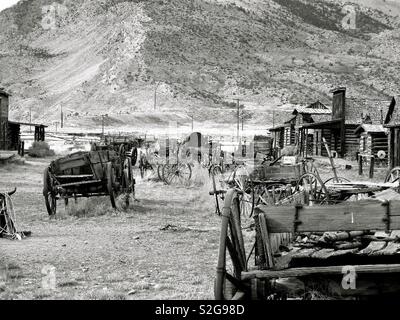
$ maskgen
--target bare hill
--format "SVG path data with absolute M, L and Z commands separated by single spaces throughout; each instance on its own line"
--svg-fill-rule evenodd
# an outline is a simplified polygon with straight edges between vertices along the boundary
M 220 122 L 235 122 L 234 98 L 239 97 L 248 110 L 250 122 L 270 126 L 273 110 L 287 103 L 307 103 L 318 99 L 330 104 L 329 88 L 339 85 L 348 86 L 350 96 L 379 99 L 397 93 L 399 78 L 399 56 L 398 17 L 400 8 L 396 1 L 356 1 L 356 29 L 347 30 L 342 27 L 344 1 L 324 0 L 145 0 L 102 0 L 96 1 L 84 0 L 64 1 L 57 11 L 54 28 L 47 29 L 49 21 L 43 20 L 42 6 L 55 3 L 49 0 L 24 0 L 15 6 L 0 13 L 0 84 L 12 92 L 12 115 L 15 119 L 28 120 L 30 107 L 35 121 L 52 121 L 58 119 L 61 107 L 68 116 L 67 123 L 73 125 L 97 126 L 100 114 L 110 114 L 113 124 L 128 123 L 134 119 L 145 125 L 167 123 L 178 113 L 179 121 L 193 115 L 197 121 Z M 154 109 L 154 95 L 157 91 L 156 113 Z

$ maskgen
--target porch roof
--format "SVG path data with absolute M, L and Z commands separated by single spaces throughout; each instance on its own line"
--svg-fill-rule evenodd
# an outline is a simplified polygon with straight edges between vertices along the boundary
M 340 124 L 342 120 L 340 119 L 336 119 L 334 120 L 327 121 L 312 123 L 308 123 L 304 124 L 299 128 L 302 129 L 320 129 L 328 127 L 338 127 Z

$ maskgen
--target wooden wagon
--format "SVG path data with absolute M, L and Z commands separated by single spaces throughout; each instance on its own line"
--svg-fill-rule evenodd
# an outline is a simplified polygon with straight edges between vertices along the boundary
M 47 210 L 50 215 L 56 215 L 57 200 L 64 199 L 67 206 L 68 198 L 74 198 L 100 196 L 109 196 L 111 201 L 112 207 L 116 209 L 116 199 L 119 195 L 124 194 L 127 205 L 129 205 L 129 195 L 134 193 L 134 189 L 135 181 L 132 174 L 132 165 L 130 160 L 119 156 L 117 152 L 106 150 L 101 151 L 79 152 L 63 157 L 51 162 L 49 166 L 44 172 L 44 182 L 43 193 Z
M 127 157 L 131 159 L 132 166 L 136 165 L 138 158 L 138 148 L 142 147 L 144 141 L 143 139 L 131 136 L 114 135 L 104 136 L 100 143 L 91 143 L 91 151 L 109 150 L 118 152 L 121 157 Z
M 240 194 L 236 189 L 230 189 L 226 194 L 222 217 L 222 223 L 215 289 L 215 299 L 299 299 L 354 298 L 359 299 L 369 297 L 400 296 L 400 231 L 400 201 L 368 201 L 350 202 L 334 205 L 323 205 L 306 206 L 299 201 L 294 201 L 290 206 L 273 206 L 259 205 L 255 211 L 253 234 L 245 226 L 247 222 L 240 211 Z
M 303 162 L 299 162 L 291 165 L 285 165 L 273 163 L 266 163 L 250 167 L 243 165 L 237 166 L 227 177 L 221 168 L 217 166 L 213 168 L 212 175 L 212 190 L 209 194 L 215 197 L 216 213 L 221 216 L 223 202 L 228 188 L 236 188 L 240 193 L 240 200 L 243 214 L 247 216 L 252 216 L 255 206 L 262 203 L 272 205 L 291 197 L 299 181 L 305 173 L 305 167 Z

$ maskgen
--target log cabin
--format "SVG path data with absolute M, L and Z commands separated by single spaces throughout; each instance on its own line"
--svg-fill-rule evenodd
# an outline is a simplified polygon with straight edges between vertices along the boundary
M 327 156 L 326 148 L 322 147 L 322 138 L 326 139 L 329 148 L 333 154 L 343 158 L 355 159 L 360 151 L 360 133 L 364 132 L 361 125 L 366 124 L 383 126 L 389 122 L 395 109 L 396 102 L 394 98 L 387 100 L 368 100 L 346 99 L 346 87 L 340 87 L 331 91 L 333 96 L 331 119 L 323 121 L 303 124 L 300 128 L 300 153 L 304 156 L 317 156 L 315 155 Z M 379 133 L 375 142 L 379 142 L 380 147 L 385 144 L 384 137 Z M 309 139 L 311 135 L 314 139 Z M 378 147 L 377 143 L 374 147 Z M 371 150 L 372 153 L 376 151 Z
M 329 120 L 331 115 L 331 110 L 319 101 L 318 101 L 307 106 L 298 105 L 294 106 L 290 118 L 286 117 L 287 120 L 284 120 L 282 124 L 270 129 L 274 136 L 274 148 L 282 149 L 287 146 L 291 146 L 298 145 L 300 140 L 300 128 L 305 124 Z M 311 145 L 313 140 L 313 136 L 309 136 L 309 145 Z
M 268 129 L 272 135 L 273 139 L 273 149 L 282 149 L 287 146 L 295 144 L 295 128 L 296 118 L 292 115 L 288 117 L 287 112 L 283 112 L 275 115 L 275 123 L 279 124 Z
M 34 141 L 45 141 L 45 129 L 47 126 L 41 124 L 37 124 L 18 122 L 9 120 L 9 103 L 11 95 L 2 88 L 0 88 L 0 150 L 15 151 L 19 149 L 20 144 L 21 140 L 20 135 L 20 131 L 21 126 L 31 126 L 35 127 Z
M 356 128 L 355 132 L 359 137 L 359 154 L 365 156 L 373 156 L 380 159 L 383 155 L 383 160 L 387 161 L 388 147 L 388 139 L 387 130 L 380 124 L 371 124 L 363 123 Z

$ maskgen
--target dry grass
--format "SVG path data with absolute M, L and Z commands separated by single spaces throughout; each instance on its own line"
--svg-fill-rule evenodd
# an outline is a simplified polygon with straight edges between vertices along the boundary
M 0 265 L 13 264 L 19 267 L 19 276 L 14 279 L 8 278 L 0 291 L 0 299 L 210 299 L 213 295 L 212 290 L 219 233 L 219 218 L 214 215 L 213 200 L 208 194 L 206 169 L 196 172 L 196 177 L 191 186 L 169 186 L 159 182 L 137 179 L 136 196 L 139 202 L 132 202 L 130 207 L 116 211 L 112 209 L 109 197 L 101 197 L 86 199 L 78 199 L 77 205 L 72 198 L 66 211 L 61 200 L 58 204 L 58 219 L 48 219 L 41 191 L 43 169 L 49 162 L 36 159 L 35 165 L 23 166 L 17 170 L 1 172 L 5 188 L 15 185 L 20 188 L 19 193 L 24 197 L 14 197 L 18 221 L 24 230 L 32 230 L 32 237 L 20 242 L 14 242 L 0 239 L 2 250 Z M 42 269 L 43 265 L 51 265 L 56 267 L 57 283 L 56 289 L 49 292 L 41 289 Z M 163 230 L 166 225 L 177 226 Z

